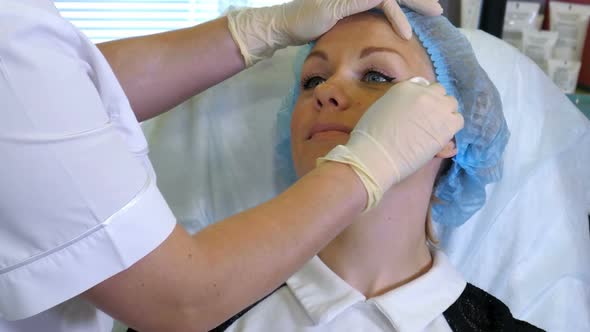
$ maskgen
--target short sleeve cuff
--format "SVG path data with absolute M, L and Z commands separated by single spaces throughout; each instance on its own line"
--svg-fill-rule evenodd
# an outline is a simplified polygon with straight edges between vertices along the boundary
M 153 178 L 148 176 L 146 182 L 140 192 L 122 208 L 102 223 L 97 225 L 78 237 L 59 247 L 11 268 L 0 275 L 0 318 L 8 320 L 23 319 L 37 314 L 78 295 L 116 274 L 128 268 L 156 248 L 170 235 L 176 224 L 175 218 L 157 187 Z

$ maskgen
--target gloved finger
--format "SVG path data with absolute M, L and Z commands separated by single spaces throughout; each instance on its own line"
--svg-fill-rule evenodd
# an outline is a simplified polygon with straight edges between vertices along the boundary
M 426 87 L 430 85 L 430 82 L 426 79 L 422 77 L 418 76 L 417 76 L 407 80 L 410 82 L 421 85 Z
M 438 0 L 399 0 L 400 4 L 404 5 L 419 13 L 423 15 L 432 16 L 437 16 L 442 14 L 443 10 Z
M 439 103 L 441 107 L 447 110 L 451 113 L 458 113 L 459 104 L 456 98 L 452 96 L 446 95 L 439 96 Z M 441 89 L 435 92 L 440 95 L 441 91 Z M 434 88 L 440 89 L 440 87 L 436 87 Z
M 439 83 L 433 83 L 428 86 L 429 91 L 431 91 L 431 92 L 441 96 L 446 96 L 446 89 Z M 451 97 L 451 98 L 455 99 L 452 97 Z
M 459 131 L 464 127 L 464 118 L 462 114 L 458 110 L 458 102 L 455 98 L 450 96 L 446 96 L 441 104 L 441 108 L 445 109 L 450 111 L 447 124 L 453 133 L 455 134 Z
M 455 142 L 455 139 L 453 138 L 446 144 L 443 147 L 437 154 L 436 157 L 441 158 L 450 158 L 456 155 L 458 151 L 458 147 L 457 149 Z
M 443 147 L 442 143 L 448 142 L 454 140 L 455 135 L 464 128 L 464 118 L 462 114 L 458 112 L 454 106 L 453 101 L 449 100 L 445 100 L 439 102 L 435 109 L 430 109 L 430 112 L 438 114 L 438 125 L 446 129 L 441 132 L 445 134 L 441 134 L 438 141 Z
M 411 26 L 401 8 L 396 0 L 384 0 L 378 7 L 383 11 L 396 32 L 398 34 L 403 38 L 407 40 L 411 39 L 412 35 L 412 30 Z
M 452 130 L 453 128 L 455 134 L 461 130 L 464 126 L 464 119 L 463 115 L 458 112 L 453 112 L 452 115 Z
M 460 114 L 458 111 L 459 105 L 457 99 L 451 96 L 445 96 L 445 101 L 449 104 L 449 109 L 453 110 L 450 112 Z
M 332 0 L 333 4 L 325 0 L 324 1 L 327 8 L 331 8 L 336 15 L 337 19 L 341 19 L 345 17 L 353 15 L 358 13 L 367 11 L 374 8 L 379 8 L 383 0 L 376 0 L 354 1 L 355 0 L 347 1 L 333 1 Z

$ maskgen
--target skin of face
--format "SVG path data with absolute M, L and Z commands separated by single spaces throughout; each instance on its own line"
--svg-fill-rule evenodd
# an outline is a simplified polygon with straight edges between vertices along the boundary
M 343 19 L 319 39 L 304 63 L 302 69 L 299 97 L 294 108 L 291 124 L 291 139 L 292 153 L 295 169 L 300 178 L 315 167 L 317 158 L 324 156 L 337 145 L 346 144 L 350 133 L 361 117 L 377 99 L 381 97 L 392 85 L 416 76 L 421 76 L 432 82 L 436 81 L 432 64 L 425 50 L 415 37 L 408 41 L 399 38 L 385 17 L 375 13 L 362 13 Z

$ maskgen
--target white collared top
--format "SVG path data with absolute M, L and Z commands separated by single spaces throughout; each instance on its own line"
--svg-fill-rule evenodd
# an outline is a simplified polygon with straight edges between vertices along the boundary
M 161 244 L 175 227 L 175 219 L 157 187 L 154 173 L 147 155 L 147 143 L 127 98 L 108 63 L 96 46 L 71 24 L 62 18 L 51 0 L 0 0 L 0 331 L 102 332 L 111 330 L 113 320 L 77 296 L 83 292 L 129 267 Z
M 407 284 L 381 295 L 367 300 L 365 296 L 349 285 L 323 263 L 317 256 L 312 259 L 301 269 L 287 280 L 287 286 L 279 289 L 248 312 L 228 328 L 228 332 L 247 332 L 332 331 L 336 332 L 349 331 L 397 331 L 401 332 L 428 331 L 451 331 L 442 313 L 456 301 L 466 287 L 466 282 L 450 263 L 442 252 L 435 251 L 432 268 L 425 274 Z

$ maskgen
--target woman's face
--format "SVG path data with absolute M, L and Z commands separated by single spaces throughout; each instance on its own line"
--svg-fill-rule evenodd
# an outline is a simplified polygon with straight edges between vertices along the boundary
M 291 142 L 294 165 L 298 176 L 302 176 L 314 168 L 316 159 L 325 155 L 333 148 L 348 141 L 350 133 L 366 110 L 394 84 L 416 76 L 422 76 L 433 82 L 435 77 L 430 59 L 416 38 L 406 42 L 398 37 L 385 17 L 376 14 L 364 13 L 345 18 L 319 39 L 303 65 L 299 97 L 294 108 L 291 124 Z

